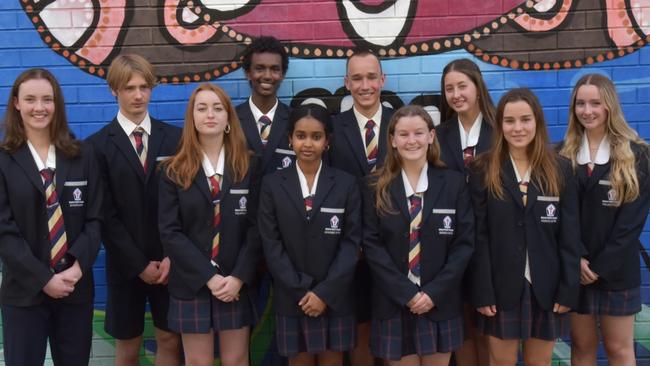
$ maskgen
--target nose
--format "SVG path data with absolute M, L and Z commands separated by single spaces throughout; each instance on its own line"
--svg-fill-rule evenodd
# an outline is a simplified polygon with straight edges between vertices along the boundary
M 458 89 L 456 88 L 454 88 L 452 92 L 453 99 L 454 98 L 458 98 L 460 95 L 460 93 Z
M 362 77 L 361 84 L 361 88 L 364 89 L 368 89 L 369 87 L 369 83 L 368 79 L 364 77 L 363 79 Z

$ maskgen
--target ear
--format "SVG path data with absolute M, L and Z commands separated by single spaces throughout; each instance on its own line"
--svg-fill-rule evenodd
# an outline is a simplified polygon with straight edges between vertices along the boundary
M 382 72 L 380 79 L 380 88 L 383 89 L 385 83 L 386 75 L 383 73 Z
M 115 90 L 111 89 L 111 94 L 115 97 L 117 98 L 118 96 L 117 90 L 116 92 Z
M 19 103 L 18 102 L 18 98 L 16 97 L 14 97 L 12 98 L 13 102 L 14 108 L 19 111 L 20 111 Z
M 347 75 L 344 78 L 344 84 L 347 90 L 350 91 L 350 83 L 351 83 Z
M 395 141 L 395 136 L 393 135 L 390 136 L 391 145 L 393 148 L 397 148 L 397 145 Z
M 433 129 L 430 131 L 430 135 L 428 139 L 428 143 L 431 144 L 434 142 L 436 134 L 435 131 L 435 129 Z

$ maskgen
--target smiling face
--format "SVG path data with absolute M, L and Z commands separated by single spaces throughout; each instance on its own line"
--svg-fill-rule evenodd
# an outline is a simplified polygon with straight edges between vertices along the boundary
M 477 87 L 466 74 L 456 71 L 451 71 L 445 75 L 444 82 L 444 92 L 447 103 L 454 111 L 460 115 L 464 115 L 473 116 L 478 114 L 479 110 Z
M 510 151 L 525 151 L 534 139 L 536 134 L 536 120 L 531 106 L 526 101 L 514 101 L 506 104 L 504 108 L 502 127 L 504 137 L 508 144 Z
M 427 154 L 429 147 L 433 142 L 435 137 L 435 130 L 429 130 L 427 122 L 419 116 L 404 116 L 399 119 L 395 125 L 394 135 L 391 136 L 391 146 L 397 150 L 398 154 L 403 162 L 410 162 L 422 165 L 427 162 Z
M 193 111 L 194 126 L 200 136 L 207 137 L 223 134 L 228 122 L 228 114 L 222 102 L 219 97 L 215 92 L 208 90 L 201 90 L 196 95 Z
M 48 129 L 54 117 L 55 108 L 54 97 L 54 92 L 50 82 L 44 79 L 30 79 L 20 84 L 17 97 L 14 98 L 14 106 L 20 113 L 24 128 L 27 134 Z
M 296 155 L 298 162 L 311 163 L 320 160 L 323 152 L 327 148 L 328 142 L 324 124 L 310 116 L 306 116 L 297 121 L 295 124 L 293 132 L 289 137 L 290 143 Z
M 348 60 L 347 73 L 345 80 L 345 86 L 349 91 L 353 98 L 355 107 L 363 114 L 371 118 L 380 106 L 380 98 L 381 92 L 386 77 L 382 74 L 380 62 L 375 55 L 364 55 L 362 56 L 353 56 Z
M 579 87 L 576 94 L 574 113 L 580 123 L 586 130 L 590 130 L 596 132 L 604 133 L 607 126 L 608 112 L 599 92 L 598 86 L 586 84 Z
M 135 73 L 133 75 L 126 85 L 118 90 L 113 90 L 112 93 L 117 99 L 119 107 L 121 113 L 131 121 L 138 124 L 143 120 L 147 112 L 148 106 L 151 96 L 152 88 L 142 75 Z
M 278 90 L 284 78 L 282 66 L 282 58 L 280 54 L 267 52 L 255 53 L 251 56 L 251 64 L 250 69 L 245 73 L 251 85 L 252 93 L 254 97 L 269 98 L 275 98 Z

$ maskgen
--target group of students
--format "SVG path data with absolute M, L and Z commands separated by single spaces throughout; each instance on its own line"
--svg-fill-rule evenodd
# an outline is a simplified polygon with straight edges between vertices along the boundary
M 28 69 L 15 80 L 7 106 L 0 162 L 0 257 L 4 264 L 0 297 L 6 365 L 43 365 L 48 338 L 55 365 L 86 365 L 89 361 L 94 292 L 92 267 L 102 241 L 106 249 L 107 304 L 105 330 L 116 339 L 116 365 L 137 365 L 147 302 L 151 308 L 157 345 L 156 365 L 180 365 L 181 343 L 186 365 L 213 365 L 216 335 L 222 365 L 248 365 L 250 332 L 257 319 L 255 300 L 260 264 L 263 260 L 272 278 L 277 350 L 292 365 L 342 365 L 346 350 L 353 366 L 374 364 L 374 356 L 391 365 L 448 365 L 453 351 L 457 365 L 515 365 L 522 342 L 525 365 L 550 365 L 554 341 L 571 329 L 573 364 L 595 365 L 599 330 L 612 365 L 634 365 L 633 332 L 634 316 L 641 308 L 638 245 L 650 205 L 649 147 L 625 121 L 613 83 L 601 74 L 587 74 L 578 81 L 571 96 L 567 134 L 559 147 L 551 146 L 540 102 L 529 89 L 510 89 L 495 108 L 477 65 L 466 59 L 453 60 L 443 71 L 441 82 L 443 123 L 437 126 L 423 108 L 409 104 L 395 111 L 380 104 L 385 79 L 378 56 L 367 50 L 358 50 L 348 58 L 344 82 L 353 99 L 353 108 L 334 117 L 320 104 L 304 104 L 290 110 L 276 95 L 289 66 L 284 46 L 273 37 L 259 37 L 246 49 L 242 61 L 252 97 L 235 108 L 225 91 L 212 83 L 201 83 L 190 95 L 182 130 L 148 116 L 148 105 L 156 80 L 152 65 L 138 55 L 120 55 L 112 62 L 106 80 L 120 107 L 115 119 L 82 143 L 72 137 L 67 125 L 61 88 L 51 73 L 43 69 Z

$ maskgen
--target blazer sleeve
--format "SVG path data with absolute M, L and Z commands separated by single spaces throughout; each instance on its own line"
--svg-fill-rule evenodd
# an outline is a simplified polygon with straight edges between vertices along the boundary
M 425 284 L 422 288 L 425 293 L 430 297 L 435 304 L 441 303 L 444 299 L 447 291 L 460 287 L 468 263 L 471 258 L 474 249 L 475 233 L 475 222 L 468 190 L 464 181 L 458 180 L 460 187 L 456 200 L 456 223 L 458 231 L 458 235 L 452 241 L 448 250 L 447 260 L 441 271 L 437 274 L 433 280 Z
M 108 186 L 109 179 L 107 173 L 110 168 L 99 147 L 95 144 L 95 149 L 100 170 L 100 178 L 102 182 L 102 186 L 104 221 L 102 228 L 103 244 L 110 251 L 114 253 L 120 253 L 116 256 L 122 259 L 120 271 L 128 278 L 135 278 L 143 271 L 149 263 L 148 257 L 140 250 L 127 230 L 124 224 L 118 216 L 117 211 L 113 204 L 113 197 Z
M 67 253 L 73 256 L 79 263 L 83 274 L 91 270 L 97 256 L 100 247 L 101 239 L 102 209 L 102 202 L 103 198 L 100 184 L 98 167 L 96 163 L 96 157 L 90 144 L 85 144 L 83 154 L 83 159 L 87 175 L 89 196 L 90 198 L 86 208 L 83 229 L 77 237 L 74 243 L 71 243 L 70 248 Z
M 469 187 L 475 218 L 475 250 L 468 268 L 470 281 L 470 298 L 471 302 L 475 308 L 492 305 L 496 305 L 496 298 L 492 280 L 492 276 L 490 252 L 488 214 L 488 193 L 483 183 L 483 174 L 476 171 L 471 171 L 469 178 Z
M 161 239 L 162 244 L 167 254 L 170 258 L 172 266 L 177 267 L 176 273 L 192 292 L 197 293 L 218 271 L 203 254 L 182 231 L 181 218 L 177 185 L 169 179 L 163 171 L 160 175 L 159 188 L 159 205 L 158 220 Z
M 342 296 L 346 296 L 345 292 L 341 290 L 341 284 L 349 284 L 353 281 L 361 238 L 362 233 L 361 210 L 361 200 L 358 183 L 354 179 L 349 188 L 345 187 L 349 192 L 347 199 L 345 210 L 345 221 L 341 238 L 339 244 L 339 249 L 336 256 L 330 265 L 326 278 L 315 286 L 312 291 L 324 301 L 329 306 L 336 310 L 338 299 Z
M 251 164 L 249 170 L 250 177 L 249 190 L 249 202 L 247 210 L 247 223 L 248 227 L 245 240 L 242 247 L 239 252 L 234 268 L 231 275 L 238 278 L 251 287 L 254 280 L 258 264 L 262 257 L 261 239 L 257 225 L 257 209 L 259 202 L 259 193 L 261 177 L 261 171 L 258 167 L 260 157 L 256 156 L 251 159 Z
M 642 231 L 650 209 L 650 180 L 648 174 L 648 170 L 650 162 L 646 154 L 639 154 L 637 157 L 638 161 L 637 166 L 637 175 L 639 182 L 639 196 L 635 201 L 624 203 L 619 207 L 613 229 L 608 238 L 604 248 L 596 257 L 592 258 L 590 265 L 591 269 L 600 276 L 606 279 L 621 268 L 626 257 L 623 253 L 630 251 L 635 251 Z
M 580 236 L 578 228 L 580 228 L 577 190 L 573 174 L 570 170 L 568 164 L 562 164 L 562 172 L 564 179 L 564 185 L 560 205 L 561 209 L 560 230 L 560 237 L 558 243 L 558 253 L 560 261 L 560 281 L 556 292 L 555 303 L 573 308 L 577 306 L 580 281 L 580 259 L 581 251 Z
M 370 187 L 365 187 L 363 195 L 363 240 L 362 244 L 364 253 L 374 277 L 373 282 L 380 284 L 380 290 L 384 292 L 387 296 L 400 305 L 405 305 L 419 292 L 419 288 L 412 282 L 408 278 L 405 274 L 401 272 L 392 259 L 386 249 L 384 241 L 380 239 L 379 231 L 380 223 L 375 201 L 375 190 Z
M 259 230 L 268 267 L 275 281 L 279 283 L 293 293 L 297 303 L 310 289 L 314 279 L 306 273 L 297 271 L 285 249 L 280 232 L 278 222 L 278 214 L 275 206 L 269 180 L 270 175 L 263 179 L 260 195 L 258 215 L 258 222 Z
M 6 177 L 3 172 L 0 176 L 0 255 L 4 265 L 10 268 L 15 274 L 16 279 L 24 287 L 30 289 L 36 294 L 47 284 L 53 275 L 47 264 L 39 260 L 32 252 L 29 245 L 23 237 L 14 219 L 9 200 Z

